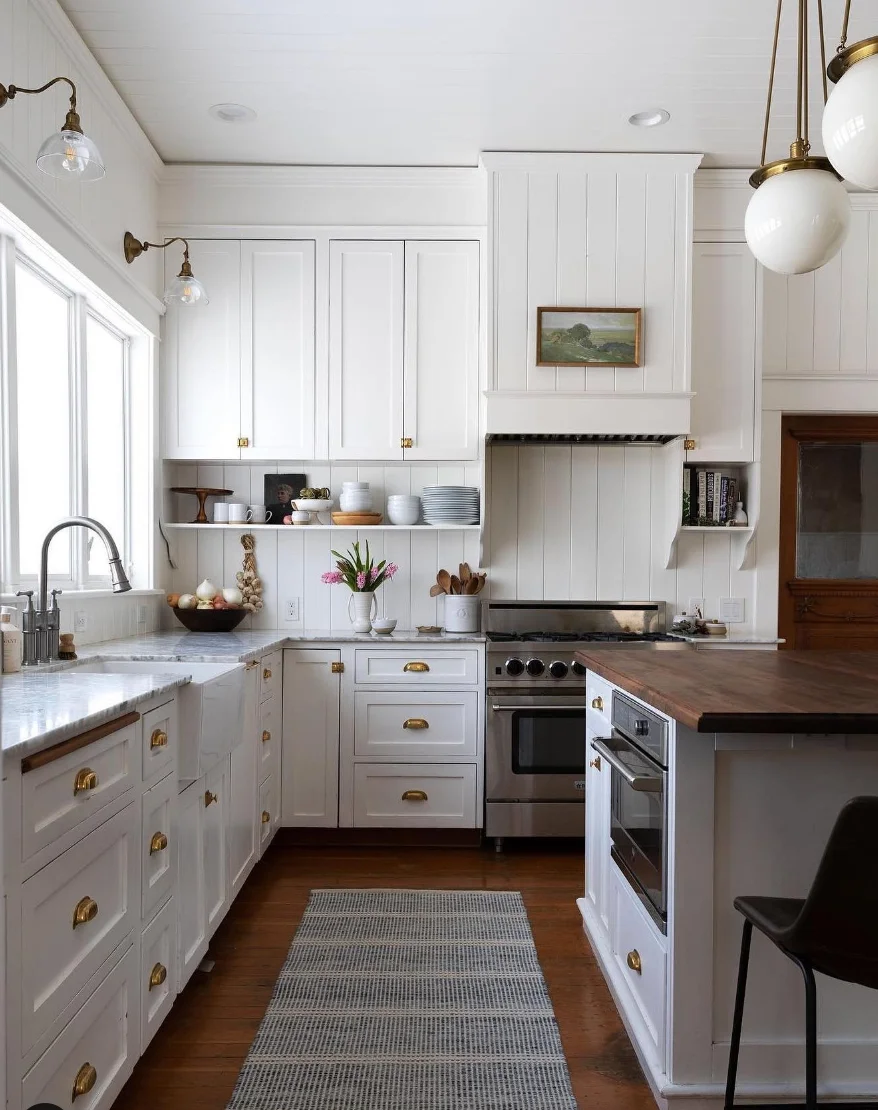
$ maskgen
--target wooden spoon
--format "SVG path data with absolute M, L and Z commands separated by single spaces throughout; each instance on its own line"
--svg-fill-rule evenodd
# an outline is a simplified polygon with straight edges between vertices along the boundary
M 460 578 L 456 575 L 451 575 L 451 593 L 457 595 L 462 594 Z
M 436 597 L 445 594 L 445 590 L 437 583 L 432 586 L 429 592 L 431 597 Z
M 475 595 L 479 590 L 479 579 L 476 575 L 468 579 L 463 585 L 463 590 L 466 595 Z
M 469 564 L 464 562 L 459 565 L 459 575 L 461 583 L 465 586 L 466 583 L 472 579 L 472 572 Z
M 485 585 L 486 579 L 486 575 L 482 574 L 476 576 L 477 582 L 477 588 L 473 591 L 476 595 L 481 592 Z
M 437 574 L 437 583 L 441 588 L 443 592 L 451 594 L 452 590 L 451 588 L 452 584 L 451 576 L 448 571 L 442 568 Z

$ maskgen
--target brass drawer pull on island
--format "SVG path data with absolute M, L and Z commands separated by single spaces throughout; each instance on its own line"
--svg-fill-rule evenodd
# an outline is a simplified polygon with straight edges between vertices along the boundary
M 206 807 L 218 801 L 217 794 L 210 791 L 206 789 L 204 796 L 204 803 Z
M 261 817 L 262 824 L 268 824 L 271 819 L 271 815 L 267 810 L 263 810 Z
M 270 680 L 272 676 L 272 672 L 269 668 L 265 668 L 263 672 L 263 679 L 266 681 Z
M 73 930 L 79 926 L 90 922 L 95 919 L 98 913 L 98 905 L 96 901 L 87 895 L 81 899 L 77 904 L 74 911 L 73 920 Z
M 335 674 L 339 674 L 344 673 L 344 662 L 331 662 L 331 673 Z
M 268 730 L 263 730 L 262 735 L 262 742 L 264 743 L 268 742 L 271 738 L 271 732 Z
M 165 981 L 167 977 L 167 969 L 162 963 L 156 963 L 152 969 L 149 978 L 148 990 L 151 991 L 153 988 L 161 986 Z
M 642 974 L 642 963 L 640 955 L 638 951 L 635 949 L 628 953 L 626 959 L 627 965 L 630 969 L 638 974 Z
M 168 737 L 166 732 L 161 729 L 157 729 L 152 732 L 150 739 L 150 749 L 153 750 L 167 746 L 168 742 Z
M 98 782 L 98 777 L 94 771 L 86 767 L 77 772 L 74 782 L 74 796 L 96 789 Z
M 601 758 L 598 754 L 594 759 L 590 761 L 589 766 L 597 771 L 601 771 Z
M 430 668 L 426 662 L 414 661 L 405 664 L 403 668 L 404 673 L 424 673 L 429 672 Z
M 254 660 L 249 662 L 245 666 L 245 670 L 247 671 L 255 669 L 258 665 L 258 660 Z
M 428 796 L 426 792 L 421 790 L 406 790 L 401 797 L 401 801 L 411 801 L 424 802 L 428 801 Z
M 168 847 L 168 839 L 167 835 L 159 831 L 152 836 L 150 843 L 149 854 L 155 854 L 164 850 Z
M 596 710 L 603 710 L 603 701 L 602 697 L 598 696 L 593 699 L 591 703 L 591 707 Z
M 429 723 L 425 719 L 417 718 L 410 718 L 405 721 L 403 725 L 403 729 L 420 730 L 424 730 L 429 728 Z
M 74 1082 L 72 1094 L 72 1100 L 74 1101 L 79 1097 L 89 1093 L 95 1086 L 97 1079 L 97 1072 L 94 1066 L 87 1062 L 81 1066 L 76 1075 Z

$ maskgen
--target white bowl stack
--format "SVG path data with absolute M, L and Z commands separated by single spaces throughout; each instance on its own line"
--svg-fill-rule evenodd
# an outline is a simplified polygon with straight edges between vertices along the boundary
M 371 512 L 373 508 L 373 496 L 368 482 L 342 482 L 342 492 L 339 499 L 339 505 L 342 512 L 348 513 Z
M 420 496 L 414 495 L 394 494 L 387 497 L 387 516 L 392 524 L 408 526 L 417 524 L 420 517 L 421 505 Z
M 478 488 L 471 487 L 443 485 L 426 487 L 421 491 L 424 519 L 431 525 L 447 526 L 475 524 L 479 523 L 480 497 Z

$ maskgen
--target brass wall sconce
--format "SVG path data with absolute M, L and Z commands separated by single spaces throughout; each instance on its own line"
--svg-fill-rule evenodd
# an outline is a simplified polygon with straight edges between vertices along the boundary
M 189 245 L 187 239 L 180 237 L 169 238 L 161 244 L 138 240 L 126 230 L 123 241 L 123 249 L 126 262 L 130 263 L 150 248 L 164 249 L 176 242 L 183 243 L 184 247 L 182 264 L 180 272 L 167 286 L 163 295 L 163 302 L 169 306 L 174 304 L 187 305 L 205 305 L 209 303 L 206 291 L 201 282 L 193 275 L 189 259 Z
M 106 174 L 103 160 L 95 143 L 83 133 L 77 108 L 76 87 L 68 77 L 58 76 L 38 88 L 22 88 L 10 83 L 8 87 L 0 84 L 0 108 L 19 94 L 40 94 L 60 82 L 65 82 L 71 87 L 70 106 L 60 131 L 47 138 L 38 151 L 36 163 L 41 170 L 52 177 L 64 180 L 75 178 L 81 181 L 93 181 L 101 179 Z

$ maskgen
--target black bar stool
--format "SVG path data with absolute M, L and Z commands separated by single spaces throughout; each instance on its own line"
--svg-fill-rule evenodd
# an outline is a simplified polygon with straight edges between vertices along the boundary
M 737 897 L 733 905 L 744 917 L 743 931 L 725 1098 L 725 1110 L 733 1108 L 752 931 L 755 926 L 801 969 L 805 980 L 806 1103 L 746 1104 L 748 1110 L 793 1110 L 793 1106 L 814 1110 L 817 1105 L 817 999 L 814 972 L 873 988 L 878 988 L 878 946 L 875 941 L 878 924 L 878 854 L 874 851 L 878 835 L 878 797 L 856 797 L 845 804 L 837 818 L 807 898 L 797 899 L 763 896 Z M 835 1110 L 875 1110 L 878 1101 L 843 1103 L 834 1101 L 825 1105 Z

